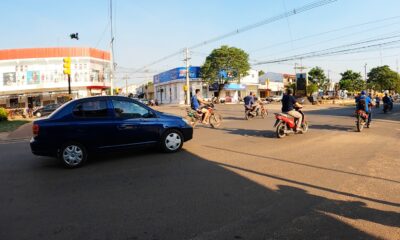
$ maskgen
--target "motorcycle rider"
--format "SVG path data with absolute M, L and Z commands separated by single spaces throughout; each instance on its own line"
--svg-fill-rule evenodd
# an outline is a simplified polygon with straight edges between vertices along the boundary
M 252 92 L 250 92 L 249 95 L 244 98 L 244 102 L 245 110 L 250 110 L 250 113 L 255 116 L 255 111 L 254 111 L 256 106 L 254 106 L 255 102 L 254 97 Z
M 385 110 L 385 105 L 387 105 L 387 108 L 390 109 L 391 99 L 389 97 L 387 92 L 386 91 L 385 95 L 382 100 L 384 104 L 384 108 Z
M 375 98 L 376 108 L 379 108 L 380 104 L 380 97 L 377 95 Z
M 369 128 L 370 124 L 372 120 L 372 109 L 370 108 L 373 104 L 371 99 L 370 97 L 366 95 L 366 91 L 364 90 L 362 90 L 360 94 L 361 95 L 356 98 L 356 110 L 364 110 L 368 115 L 368 119 L 366 127 Z
M 297 120 L 296 125 L 296 132 L 301 131 L 302 118 L 302 114 L 295 110 L 295 107 L 300 108 L 304 107 L 303 106 L 297 102 L 293 95 L 293 90 L 289 88 L 286 90 L 286 94 L 283 96 L 282 101 L 282 112 L 289 115 L 293 117 Z
M 204 114 L 206 114 L 205 115 L 202 121 L 203 124 L 207 124 L 208 122 L 209 117 L 210 113 L 207 106 L 206 107 L 207 102 L 201 97 L 200 89 L 196 89 L 195 91 L 195 95 L 192 96 L 191 103 L 191 108 L 199 113 Z

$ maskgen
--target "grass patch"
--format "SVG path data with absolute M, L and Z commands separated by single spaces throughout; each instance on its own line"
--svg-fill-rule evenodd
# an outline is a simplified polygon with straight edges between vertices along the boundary
M 9 132 L 13 131 L 19 127 L 29 122 L 30 121 L 22 120 L 13 120 L 11 121 L 0 121 L 0 132 Z

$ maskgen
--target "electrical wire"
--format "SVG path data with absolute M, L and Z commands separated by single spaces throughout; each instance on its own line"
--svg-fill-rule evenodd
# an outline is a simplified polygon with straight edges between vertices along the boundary
M 273 17 L 268 18 L 256 23 L 252 24 L 246 26 L 216 37 L 207 40 L 193 45 L 188 48 L 193 49 L 204 46 L 217 41 L 239 34 L 253 29 L 282 19 L 317 8 L 337 1 L 339 0 L 320 0 L 305 5 L 287 12 L 278 15 Z M 153 65 L 168 59 L 181 53 L 185 49 L 181 49 L 178 51 L 170 54 L 164 57 L 150 63 L 138 69 L 140 71 Z
M 363 52 L 361 51 L 355 51 L 370 48 L 379 47 L 393 44 L 398 43 L 400 43 L 400 40 L 392 40 L 392 41 L 364 46 L 352 48 L 333 51 L 329 51 L 329 50 L 333 50 L 343 46 L 341 46 L 332 48 L 329 48 L 324 50 L 306 53 L 301 55 L 296 55 L 285 58 L 260 62 L 253 64 L 254 66 L 268 64 L 281 62 L 285 62 L 291 60 L 310 58 L 312 58 L 320 56 L 329 56 L 339 54 L 356 53 Z M 360 44 L 362 43 L 354 43 L 346 46 L 352 46 Z M 363 43 L 366 43 L 371 41 L 364 41 Z M 400 36 L 395 36 L 398 37 Z
M 351 29 L 357 27 L 363 26 L 386 21 L 400 18 L 400 15 L 396 16 L 394 16 L 392 17 L 380 19 L 372 21 L 365 22 L 360 24 L 352 25 L 341 28 L 331 30 L 324 32 L 319 33 L 310 35 L 295 39 L 292 41 L 298 41 L 302 40 L 316 37 L 344 30 Z M 248 51 L 250 53 L 256 52 L 267 49 L 272 48 L 278 46 L 289 44 L 292 42 L 290 41 L 285 41 L 287 42 L 282 42 L 275 44 L 269 45 L 261 48 L 255 49 Z

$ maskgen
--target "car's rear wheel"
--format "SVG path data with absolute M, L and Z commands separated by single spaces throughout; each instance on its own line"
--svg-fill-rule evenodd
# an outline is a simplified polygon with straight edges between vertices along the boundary
M 176 152 L 182 148 L 184 140 L 182 135 L 180 131 L 173 129 L 169 129 L 171 130 L 166 130 L 168 131 L 164 133 L 161 140 L 161 147 L 164 152 L 173 153 L 171 152 Z
M 78 143 L 72 142 L 66 144 L 62 146 L 59 153 L 59 157 L 64 166 L 68 168 L 75 168 L 79 167 L 83 165 L 87 158 L 87 152 L 83 145 L 82 145 Z

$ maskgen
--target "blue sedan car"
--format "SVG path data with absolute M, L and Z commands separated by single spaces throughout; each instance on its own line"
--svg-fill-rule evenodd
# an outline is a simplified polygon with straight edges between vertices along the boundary
M 81 166 L 86 160 L 89 154 L 107 151 L 132 148 L 140 146 L 149 145 L 157 146 L 167 153 L 175 152 L 181 149 L 184 142 L 190 140 L 193 134 L 193 129 L 186 120 L 180 117 L 156 111 L 137 101 L 129 98 L 118 96 L 98 96 L 74 100 L 65 104 L 54 112 L 47 118 L 36 120 L 33 123 L 33 137 L 30 142 L 30 146 L 33 154 L 37 155 L 58 157 L 65 166 L 69 168 L 73 168 Z

